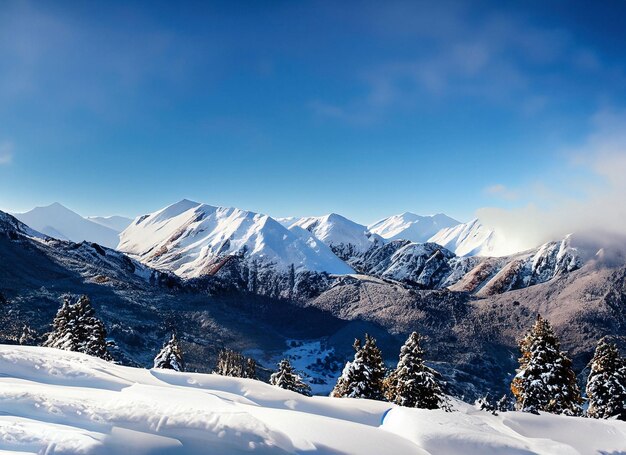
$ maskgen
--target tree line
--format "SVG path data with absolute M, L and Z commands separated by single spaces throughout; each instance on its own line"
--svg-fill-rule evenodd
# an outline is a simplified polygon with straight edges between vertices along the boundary
M 560 348 L 560 343 L 549 322 L 538 314 L 534 324 L 519 344 L 520 352 L 519 367 L 510 387 L 515 401 L 515 410 L 534 413 L 544 412 L 577 416 L 626 420 L 626 359 L 620 355 L 617 345 L 604 338 L 599 341 L 592 359 L 585 389 L 588 406 L 583 413 L 584 401 L 570 359 Z M 449 401 L 444 391 L 445 385 L 437 371 L 426 365 L 422 337 L 416 332 L 412 332 L 401 348 L 396 368 L 388 370 L 374 338 L 366 334 L 364 342 L 356 338 L 353 347 L 355 352 L 352 360 L 347 362 L 331 393 L 332 397 L 362 398 L 388 401 L 401 406 L 429 409 L 450 409 Z M 111 361 L 104 324 L 96 315 L 88 297 L 83 295 L 77 299 L 66 296 L 52 323 L 52 330 L 45 339 L 43 346 L 84 353 Z M 232 349 L 221 349 L 213 372 L 225 376 L 257 379 L 257 362 Z M 278 363 L 278 370 L 270 376 L 269 384 L 309 396 L 312 390 L 286 358 Z M 183 350 L 177 336 L 173 333 L 154 359 L 153 367 L 178 371 L 185 371 Z M 505 395 L 495 404 L 485 398 L 478 401 L 483 409 L 506 411 L 511 407 L 509 398 Z

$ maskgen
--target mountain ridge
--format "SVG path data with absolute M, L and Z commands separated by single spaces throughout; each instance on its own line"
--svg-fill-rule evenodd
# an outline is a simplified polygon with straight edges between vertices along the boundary
M 56 202 L 47 206 L 37 207 L 27 212 L 13 214 L 16 218 L 37 231 L 55 238 L 63 240 L 71 240 L 75 242 L 88 241 L 94 242 L 114 249 L 119 241 L 117 231 L 83 217 L 59 203 Z

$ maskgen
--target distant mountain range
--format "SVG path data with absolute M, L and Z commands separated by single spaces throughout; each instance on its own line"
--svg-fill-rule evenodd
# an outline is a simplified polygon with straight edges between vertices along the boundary
M 281 220 L 239 209 L 215 207 L 184 200 L 156 212 L 136 218 L 121 234 L 117 251 L 89 241 L 75 242 L 54 239 L 0 211 L 0 342 L 16 342 L 27 325 L 43 338 L 64 293 L 87 294 L 92 298 L 116 347 L 115 358 L 125 364 L 148 365 L 171 330 L 176 329 L 184 342 L 187 364 L 201 372 L 211 368 L 219 348 L 227 346 L 253 353 L 260 362 L 271 367 L 280 357 L 297 356 L 304 372 L 320 393 L 327 393 L 350 355 L 352 340 L 366 332 L 375 335 L 386 354 L 395 353 L 407 334 L 416 329 L 426 337 L 430 355 L 457 395 L 472 399 L 492 389 L 503 393 L 515 368 L 516 342 L 540 312 L 551 320 L 580 372 L 587 363 L 597 340 L 607 334 L 626 342 L 626 261 L 615 246 L 573 235 L 508 257 L 460 256 L 438 243 L 387 239 L 339 215 Z M 480 243 L 475 222 L 448 227 L 438 233 L 451 245 Z M 53 214 L 68 214 L 65 210 L 53 207 Z
M 119 233 L 129 225 L 132 220 L 122 217 L 98 217 L 86 218 L 58 203 L 54 203 L 48 206 L 35 208 L 25 213 L 13 213 L 15 217 L 32 228 L 51 237 L 63 240 L 70 240 L 75 242 L 88 241 L 97 243 L 110 248 L 116 248 L 119 242 Z
M 50 237 L 77 242 L 88 241 L 126 252 L 155 267 L 163 267 L 186 277 L 199 276 L 215 267 L 224 256 L 242 254 L 281 269 L 293 266 L 297 269 L 338 274 L 353 273 L 353 269 L 345 263 L 355 256 L 394 240 L 407 240 L 415 243 L 434 242 L 460 256 L 488 255 L 492 252 L 493 232 L 480 224 L 477 220 L 464 224 L 443 214 L 422 216 L 407 212 L 381 220 L 369 226 L 362 225 L 335 213 L 318 217 L 293 217 L 273 219 L 269 216 L 235 208 L 216 207 L 187 200 L 183 200 L 156 212 L 139 217 L 134 220 L 120 216 L 98 217 L 83 217 L 58 203 L 14 215 L 28 226 Z

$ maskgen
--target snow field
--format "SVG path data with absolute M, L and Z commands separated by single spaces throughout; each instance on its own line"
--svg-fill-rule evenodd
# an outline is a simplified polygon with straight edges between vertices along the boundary
M 385 402 L 317 397 L 308 398 L 258 381 L 206 374 L 140 369 L 120 366 L 81 354 L 39 347 L 0 346 L 0 454 L 200 454 L 361 454 L 577 454 L 626 453 L 626 423 L 550 415 L 535 415 L 511 412 L 495 416 L 455 400 L 455 412 L 431 411 L 398 407 Z

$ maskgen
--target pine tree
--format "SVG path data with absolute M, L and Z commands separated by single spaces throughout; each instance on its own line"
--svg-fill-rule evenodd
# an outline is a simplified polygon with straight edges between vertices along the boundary
M 576 415 L 581 415 L 581 398 L 575 375 L 571 367 L 571 361 L 564 352 L 560 352 L 560 344 L 548 321 L 539 315 L 533 327 L 520 343 L 522 356 L 519 360 L 520 367 L 511 385 L 511 389 L 517 401 L 517 408 L 523 411 L 536 413 L 541 411 L 559 414 Z
M 347 363 L 331 395 L 335 397 L 366 398 L 371 399 L 380 400 L 384 399 L 383 392 L 383 382 L 385 375 L 385 368 L 380 350 L 376 345 L 375 339 L 367 334 L 365 336 L 365 343 L 362 347 L 359 339 L 356 340 L 353 346 L 356 352 L 353 361 Z
M 244 373 L 245 367 L 244 363 L 245 361 L 244 357 L 241 353 L 228 349 L 222 349 L 218 354 L 218 360 L 214 372 L 223 376 L 236 377 L 244 377 Z
M 154 360 L 154 368 L 169 369 L 177 371 L 184 371 L 185 369 L 182 349 L 175 333 L 172 333 L 171 337 L 163 346 L 163 347 Z
M 300 376 L 295 371 L 288 359 L 282 359 L 278 365 L 278 371 L 272 374 L 270 378 L 270 384 L 281 388 L 299 393 L 306 396 L 311 396 L 311 391 L 310 386 L 302 381 Z
M 492 413 L 492 414 L 497 415 L 497 411 L 496 407 L 493 403 L 489 393 L 487 393 L 487 394 L 480 398 L 476 400 L 475 405 L 481 410 Z
M 95 312 L 88 297 L 84 294 L 73 304 L 71 296 L 66 296 L 53 322 L 53 331 L 49 334 L 44 346 L 65 350 L 80 352 L 107 360 L 112 360 L 111 356 L 107 349 L 106 332 L 103 322 L 95 316 Z
M 256 370 L 257 366 L 257 364 L 255 360 L 251 358 L 247 358 L 245 364 L 243 375 L 244 378 L 253 379 L 258 379 L 257 376 Z
M 22 329 L 22 332 L 19 339 L 19 344 L 22 345 L 34 345 L 36 341 L 37 335 L 37 333 L 29 326 L 28 325 L 24 325 Z
M 417 332 L 413 332 L 402 346 L 397 367 L 385 380 L 385 395 L 388 400 L 401 406 L 434 409 L 440 408 L 445 401 L 445 396 L 436 379 L 437 373 L 424 364 L 424 351 L 420 345 L 420 337 Z
M 46 347 L 53 347 L 59 349 L 70 351 L 78 351 L 78 344 L 77 335 L 74 331 L 70 329 L 71 321 L 75 320 L 75 311 L 73 311 L 70 296 L 65 296 L 61 307 L 57 312 L 52 324 L 53 330 L 48 335 L 48 337 L 42 345 Z
M 496 404 L 496 410 L 502 412 L 506 412 L 510 410 L 511 410 L 511 401 L 508 395 L 504 394 L 498 401 Z
M 591 371 L 587 382 L 586 391 L 589 402 L 587 415 L 594 418 L 616 418 L 620 420 L 626 420 L 626 360 L 620 356 L 617 346 L 603 339 L 597 345 L 594 356 L 591 362 Z

